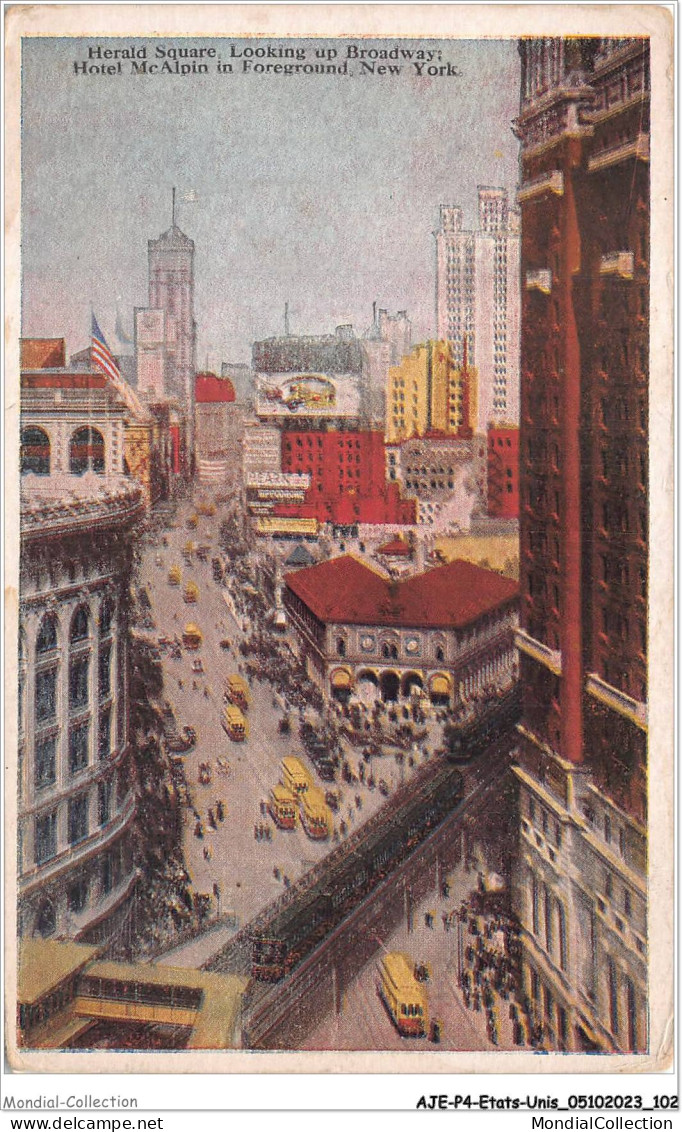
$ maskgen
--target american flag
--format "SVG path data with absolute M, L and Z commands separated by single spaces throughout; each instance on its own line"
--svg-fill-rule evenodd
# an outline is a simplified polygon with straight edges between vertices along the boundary
M 91 357 L 92 363 L 105 373 L 124 400 L 134 416 L 140 419 L 145 419 L 148 415 L 135 392 L 123 377 L 100 328 L 93 311 L 91 318 Z
M 115 360 L 107 344 L 93 312 L 92 314 L 92 330 L 91 355 L 93 363 L 116 382 L 122 381 L 122 376 Z

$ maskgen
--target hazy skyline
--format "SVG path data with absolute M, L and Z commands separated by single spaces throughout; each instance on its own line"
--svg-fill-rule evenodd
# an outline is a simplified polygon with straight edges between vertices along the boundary
M 27 39 L 23 43 L 22 218 L 22 333 L 26 336 L 65 336 L 69 355 L 89 344 L 90 303 L 113 349 L 117 303 L 126 329 L 131 333 L 133 307 L 147 305 L 147 241 L 170 227 L 172 187 L 197 193 L 197 203 L 178 203 L 177 223 L 195 242 L 195 314 L 198 340 L 197 365 L 249 360 L 252 340 L 282 332 L 284 302 L 289 301 L 292 333 L 322 333 L 349 319 L 359 334 L 371 323 L 372 304 L 409 311 L 416 342 L 434 332 L 435 232 L 440 204 L 462 204 L 467 227 L 475 224 L 477 184 L 504 185 L 513 195 L 517 180 L 517 143 L 510 126 L 518 110 L 519 64 L 515 40 L 460 41 L 358 40 L 363 49 L 439 49 L 458 76 L 417 77 L 413 63 L 403 64 L 399 75 L 360 74 L 358 61 L 348 61 L 353 75 L 244 75 L 235 57 L 233 74 L 133 75 L 126 60 L 119 75 L 76 75 L 73 62 L 88 61 L 88 47 L 180 46 L 213 47 L 224 60 L 250 40 L 168 39 L 154 40 Z M 350 40 L 272 40 L 260 44 L 302 46 L 312 62 L 314 49 L 332 45 L 343 59 Z

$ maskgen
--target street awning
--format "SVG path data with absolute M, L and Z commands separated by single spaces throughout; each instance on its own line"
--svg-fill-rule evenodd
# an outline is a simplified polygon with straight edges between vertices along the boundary
M 450 681 L 448 677 L 443 675 L 435 675 L 430 682 L 430 689 L 432 694 L 441 695 L 449 695 L 450 691 Z
M 336 670 L 331 677 L 331 683 L 333 688 L 346 689 L 351 687 L 351 676 L 349 672 L 345 670 Z

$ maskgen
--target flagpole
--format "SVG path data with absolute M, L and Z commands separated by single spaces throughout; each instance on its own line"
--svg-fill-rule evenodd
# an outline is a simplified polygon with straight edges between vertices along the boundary
M 175 227 L 176 199 L 176 189 L 174 186 L 172 189 L 172 227 Z

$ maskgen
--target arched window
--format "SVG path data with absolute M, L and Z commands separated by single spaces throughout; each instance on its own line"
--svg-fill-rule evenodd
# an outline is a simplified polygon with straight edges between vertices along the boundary
M 436 660 L 439 662 L 443 662 L 445 658 L 445 655 L 443 647 L 439 645 L 435 651 Z
M 40 625 L 36 641 L 36 650 L 37 654 L 44 654 L 53 650 L 57 647 L 57 639 L 56 620 L 53 616 L 48 614 L 43 619 Z
M 50 475 L 50 441 L 48 435 L 42 428 L 34 427 L 25 427 L 21 433 L 21 449 L 20 458 L 22 475 L 30 472 L 39 475 Z
M 72 436 L 70 444 L 70 474 L 81 474 L 88 470 L 100 474 L 104 474 L 105 462 L 104 458 L 105 454 L 104 441 L 102 434 L 96 429 L 87 426 L 77 430 Z
M 77 609 L 72 618 L 70 632 L 70 642 L 73 643 L 86 639 L 89 635 L 89 614 L 86 606 L 82 606 Z
M 346 655 L 346 642 L 343 637 L 339 637 L 336 642 L 337 646 L 337 654 L 342 657 Z

